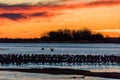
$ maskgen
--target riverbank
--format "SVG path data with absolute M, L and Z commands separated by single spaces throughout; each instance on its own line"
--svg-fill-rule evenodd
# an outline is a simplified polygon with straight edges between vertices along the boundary
M 21 68 L 0 68 L 0 71 L 15 71 L 20 72 L 35 73 L 40 73 L 51 74 L 62 75 L 66 74 L 64 75 L 83 75 L 82 79 L 83 78 L 86 76 L 98 77 L 107 78 L 120 79 L 120 73 L 114 72 L 93 72 L 85 70 L 80 70 L 72 69 L 58 68 L 29 68 L 25 69 Z
M 19 39 L 5 38 L 0 38 L 0 43 L 120 43 L 120 38 L 114 37 L 107 37 L 109 38 L 104 38 L 100 40 L 83 40 L 85 39 L 81 40 L 62 40 L 64 41 L 58 40 L 46 40 L 39 38 L 35 38 L 31 39 L 33 38 L 27 39 L 19 38 Z

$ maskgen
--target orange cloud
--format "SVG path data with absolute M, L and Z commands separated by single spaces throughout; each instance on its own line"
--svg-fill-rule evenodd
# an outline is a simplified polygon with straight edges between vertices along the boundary
M 120 5 L 120 1 L 118 0 L 100 0 L 88 2 L 84 2 L 78 1 L 76 0 L 76 3 L 75 0 L 73 1 L 74 0 L 65 0 L 66 4 L 66 5 L 63 6 L 66 8 L 74 8 L 72 9 L 77 8 L 87 8 L 96 7 L 107 6 L 111 6 Z M 70 2 L 71 2 L 71 3 L 70 4 Z M 73 3 L 72 4 L 72 2 L 73 2 Z
M 120 1 L 118 0 L 94 0 L 89 2 L 87 1 L 83 1 L 83 2 L 76 0 L 60 0 L 58 1 L 56 0 L 56 2 L 45 4 L 43 4 L 39 2 L 39 3 L 35 5 L 27 4 L 19 4 L 13 5 L 5 4 L 1 3 L 0 6 L 0 19 L 2 18 L 6 18 L 11 20 L 15 20 L 17 21 L 21 19 L 26 19 L 36 17 L 44 18 L 57 16 L 58 14 L 58 16 L 62 14 L 59 13 L 65 14 L 61 12 L 63 11 L 61 10 L 71 9 L 80 8 L 84 8 L 89 7 L 87 8 L 93 7 L 104 6 L 108 6 L 119 5 L 120 3 Z M 57 3 L 62 3 L 60 4 Z
M 91 6 L 103 6 L 101 5 L 105 6 L 103 5 L 107 6 L 120 4 L 120 1 L 118 0 L 101 0 L 97 1 L 91 2 L 86 5 Z
M 20 37 L 25 38 L 29 38 L 40 37 L 42 33 L 47 32 L 45 31 L 56 30 L 62 28 L 74 29 L 78 29 L 82 28 L 80 26 L 84 27 L 88 27 L 88 29 L 90 25 L 90 29 L 114 29 L 116 25 L 116 28 L 119 28 L 118 17 L 119 19 L 119 9 L 120 1 L 118 0 L 57 0 L 54 2 L 43 4 L 44 3 L 31 4 L 33 5 L 26 3 L 28 4 L 6 4 L 0 3 L 0 37 L 7 37 L 18 38 Z M 104 32 L 106 31 L 101 31 L 102 33 L 108 34 L 108 32 L 106 33 Z M 111 32 L 113 31 L 109 30 L 111 34 Z M 117 32 L 112 32 L 115 33 L 119 33 Z M 108 8 L 103 8 L 106 7 Z M 114 34 L 117 35 L 119 34 Z M 82 9 L 83 8 L 85 9 Z

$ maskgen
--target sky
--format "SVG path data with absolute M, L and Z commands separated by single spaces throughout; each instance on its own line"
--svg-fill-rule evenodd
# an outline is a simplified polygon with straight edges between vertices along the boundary
M 99 32 L 103 34 L 105 36 L 116 37 L 120 37 L 120 0 L 0 0 L 0 38 L 38 38 L 50 31 L 61 29 L 79 30 L 80 29 L 87 28 L 93 31 L 94 32 Z

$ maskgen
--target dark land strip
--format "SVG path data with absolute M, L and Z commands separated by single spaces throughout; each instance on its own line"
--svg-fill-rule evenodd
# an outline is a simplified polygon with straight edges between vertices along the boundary
M 16 71 L 21 72 L 36 73 L 41 73 L 54 74 L 58 75 L 62 74 L 69 75 L 84 75 L 83 79 L 85 76 L 102 77 L 105 78 L 109 78 L 120 79 L 120 73 L 110 72 L 94 72 L 83 70 L 69 69 L 67 69 L 63 68 L 65 69 L 61 68 L 40 68 L 42 69 L 38 68 L 40 69 L 36 68 L 23 69 L 13 68 L 1 68 L 0 71 Z

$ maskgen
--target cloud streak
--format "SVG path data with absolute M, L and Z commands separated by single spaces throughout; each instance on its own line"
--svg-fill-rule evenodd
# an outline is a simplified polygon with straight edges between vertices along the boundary
M 101 30 L 96 30 L 94 31 L 101 32 L 116 32 L 120 33 L 120 29 L 103 29 Z
M 46 0 L 46 3 L 38 2 L 38 3 L 33 5 L 29 3 L 17 4 L 12 5 L 10 4 L 0 3 L 0 19 L 2 18 L 6 18 L 11 20 L 15 20 L 17 21 L 21 19 L 28 19 L 30 17 L 38 17 L 42 18 L 53 17 L 59 15 L 57 16 L 62 15 L 58 13 L 62 12 L 62 10 L 82 8 L 100 7 L 101 6 L 111 6 L 120 5 L 120 1 L 118 0 L 92 0 L 88 2 L 89 1 L 73 0 L 55 0 L 52 2 L 47 2 Z
M 66 4 L 64 4 L 64 7 L 67 8 L 73 8 L 71 9 L 78 8 L 89 8 L 96 7 L 100 7 L 103 6 L 101 7 L 108 6 L 113 6 L 120 5 L 120 1 L 118 0 L 98 0 L 87 2 L 83 2 L 76 0 L 75 1 L 71 0 L 64 0 Z
M 55 15 L 53 14 L 51 14 L 47 12 L 38 12 L 36 13 L 30 14 L 16 13 L 6 13 L 0 14 L 0 18 L 4 18 L 16 21 L 18 21 L 22 19 L 28 19 L 30 17 L 50 17 Z
M 118 0 L 101 0 L 97 1 L 91 2 L 86 5 L 90 6 L 108 6 L 120 4 L 120 1 Z
M 20 19 L 25 19 L 27 17 L 22 14 L 9 13 L 2 13 L 4 14 L 0 14 L 0 18 L 5 18 L 17 21 Z
M 31 17 L 49 17 L 54 16 L 54 14 L 46 12 L 39 12 L 35 13 L 28 15 Z

